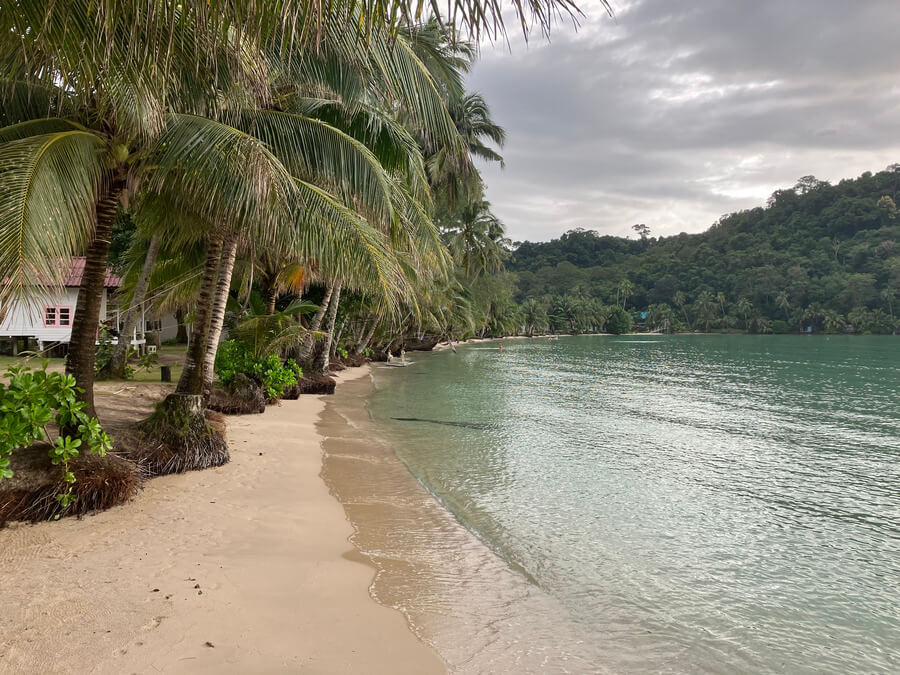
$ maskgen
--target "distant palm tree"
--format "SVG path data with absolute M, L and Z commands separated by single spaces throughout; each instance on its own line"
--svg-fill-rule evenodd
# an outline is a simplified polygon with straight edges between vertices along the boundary
M 491 211 L 489 202 L 482 200 L 468 204 L 461 208 L 457 215 L 449 224 L 445 225 L 444 239 L 454 259 L 463 270 L 468 278 L 473 279 L 487 273 L 498 271 L 507 253 L 507 248 L 511 243 L 505 236 L 503 225 Z
M 685 323 L 689 329 L 691 326 L 686 309 L 686 305 L 687 301 L 685 294 L 681 291 L 677 291 L 673 298 L 673 303 L 682 310 L 685 319 Z
M 698 319 L 703 319 L 705 324 L 705 331 L 709 332 L 709 326 L 713 317 L 715 305 L 715 297 L 708 291 L 704 290 L 700 294 L 695 302 L 695 306 Z
M 747 297 L 741 297 L 738 301 L 736 307 L 737 314 L 744 320 L 744 325 L 745 329 L 750 330 L 750 325 L 749 320 L 754 310 L 752 302 Z
M 621 297 L 622 301 L 622 308 L 626 309 L 627 299 L 634 294 L 635 288 L 633 284 L 628 279 L 624 279 L 619 282 L 617 291 L 617 295 Z
M 784 290 L 775 297 L 777 307 L 785 312 L 786 320 L 788 322 L 790 322 L 790 313 L 791 305 L 787 294 Z
M 726 319 L 726 297 L 724 293 L 720 291 L 716 296 L 716 300 L 719 306 L 722 313 L 723 325 Z

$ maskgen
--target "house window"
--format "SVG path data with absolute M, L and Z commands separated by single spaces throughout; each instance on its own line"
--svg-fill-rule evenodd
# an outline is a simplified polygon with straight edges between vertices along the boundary
M 44 312 L 44 323 L 45 327 L 69 327 L 71 324 L 71 314 L 72 308 L 65 306 L 46 306 Z

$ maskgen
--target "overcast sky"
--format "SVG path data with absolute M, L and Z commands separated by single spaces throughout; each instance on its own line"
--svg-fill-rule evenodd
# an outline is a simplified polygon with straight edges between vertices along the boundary
M 704 231 L 722 214 L 763 204 L 775 189 L 792 186 L 800 176 L 810 174 L 833 182 L 900 161 L 900 1 L 884 0 L 613 0 L 615 19 L 608 18 L 596 0 L 578 3 L 587 15 L 577 33 L 568 25 L 555 27 L 550 42 L 533 35 L 527 47 L 518 35 L 511 35 L 510 45 L 487 45 L 469 80 L 469 88 L 484 94 L 495 117 L 507 130 L 506 168 L 483 166 L 489 200 L 514 240 L 547 240 L 577 226 L 626 236 L 634 223 L 647 223 L 654 235 Z

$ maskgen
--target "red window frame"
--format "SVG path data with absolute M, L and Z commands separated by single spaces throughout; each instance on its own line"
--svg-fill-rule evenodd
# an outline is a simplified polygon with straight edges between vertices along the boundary
M 62 328 L 71 327 L 72 323 L 72 306 L 45 306 L 43 312 L 43 321 L 44 327 Z M 65 312 L 65 323 L 63 323 L 63 312 Z M 52 319 L 49 317 L 52 310 Z

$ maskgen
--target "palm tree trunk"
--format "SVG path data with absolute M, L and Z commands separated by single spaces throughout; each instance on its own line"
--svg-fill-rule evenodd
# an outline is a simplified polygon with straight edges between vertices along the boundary
M 218 271 L 218 276 L 210 324 L 210 330 L 206 348 L 204 375 L 204 389 L 207 394 L 211 387 L 214 377 L 214 363 L 224 322 L 227 301 L 230 289 L 237 249 L 237 239 L 232 235 L 228 235 L 225 240 Z
M 364 337 L 359 343 L 354 351 L 356 355 L 363 353 L 371 341 L 377 328 L 379 321 L 379 317 L 375 316 L 369 329 Z
M 330 360 L 330 352 L 333 340 L 333 335 L 338 307 L 340 299 L 341 287 L 340 283 L 334 283 L 328 307 L 326 320 L 327 334 L 320 347 L 313 364 L 313 373 L 327 374 L 329 370 Z
M 204 369 L 207 341 L 211 320 L 211 309 L 216 291 L 222 242 L 217 238 L 211 238 L 207 245 L 207 256 L 204 273 L 195 311 L 195 315 L 183 371 L 176 388 L 176 395 L 200 396 L 203 392 L 204 380 Z
M 185 313 L 183 309 L 179 308 L 175 310 L 175 315 L 177 324 L 177 332 L 175 340 L 177 344 L 187 344 L 188 340 L 188 335 L 185 323 Z
M 270 281 L 271 285 L 266 290 L 266 313 L 272 316 L 275 312 L 276 303 L 278 295 L 274 277 Z
M 93 239 L 86 252 L 86 259 L 72 324 L 72 329 L 66 365 L 66 373 L 74 376 L 79 390 L 78 399 L 86 404 L 84 412 L 91 416 L 95 416 L 93 388 L 95 376 L 96 344 L 113 225 L 120 196 L 125 187 L 125 175 L 116 175 L 96 204 L 96 223 Z
M 143 303 L 161 243 L 161 235 L 156 231 L 152 236 L 140 274 L 136 284 L 132 300 L 125 314 L 117 345 L 108 365 L 108 374 L 114 377 L 124 378 L 125 374 L 130 344 L 131 336 L 135 328 L 140 307 Z
M 228 253 L 223 254 L 222 240 L 218 237 L 210 237 L 207 243 L 207 257 L 183 372 L 174 393 L 169 395 L 150 417 L 138 424 L 143 436 L 137 456 L 150 475 L 176 473 L 223 465 L 229 461 L 230 456 L 227 443 L 221 431 L 208 423 L 204 408 L 203 390 L 206 353 L 212 322 L 213 306 L 220 274 L 220 262 Z
M 326 285 L 326 291 L 319 308 L 314 315 L 309 327 L 310 333 L 315 332 L 320 330 L 323 319 L 330 302 L 334 289 L 334 284 L 330 283 Z M 306 337 L 297 353 L 297 362 L 303 364 L 309 359 L 315 338 L 311 334 Z
M 331 355 L 336 357 L 337 353 L 336 351 L 340 342 L 340 340 L 346 327 L 346 321 L 345 319 L 337 330 L 331 342 Z

